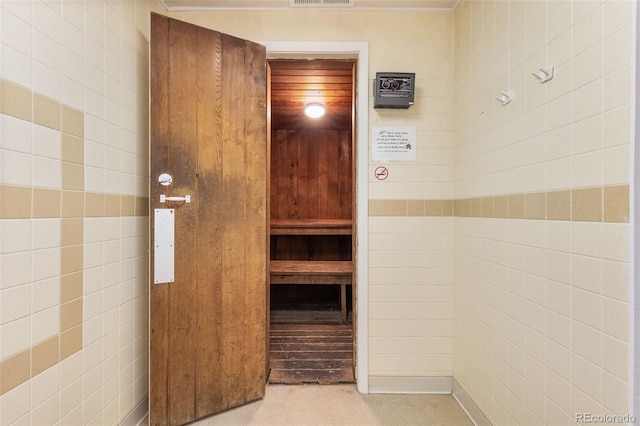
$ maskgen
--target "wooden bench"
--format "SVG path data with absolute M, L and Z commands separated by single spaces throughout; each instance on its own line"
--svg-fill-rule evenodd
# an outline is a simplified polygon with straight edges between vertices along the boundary
M 271 235 L 352 235 L 352 221 L 349 219 L 283 219 L 277 220 L 273 219 L 270 226 Z
M 340 285 L 340 301 L 342 322 L 346 324 L 347 318 L 346 285 L 352 285 L 353 265 L 351 260 L 337 261 L 290 260 L 270 260 L 270 283 L 275 284 L 303 284 Z M 352 235 L 352 219 L 273 219 L 270 225 L 270 235 Z
M 270 280 L 271 284 L 309 284 L 332 285 L 340 285 L 340 301 L 342 322 L 346 324 L 347 318 L 346 285 L 352 285 L 352 261 L 309 261 L 287 260 L 270 260 Z

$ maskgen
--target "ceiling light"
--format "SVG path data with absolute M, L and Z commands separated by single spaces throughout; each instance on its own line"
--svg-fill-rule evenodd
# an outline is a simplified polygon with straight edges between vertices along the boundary
M 323 104 L 317 102 L 313 102 L 306 105 L 305 109 L 305 113 L 308 117 L 313 118 L 318 118 L 324 115 L 325 111 L 325 108 Z

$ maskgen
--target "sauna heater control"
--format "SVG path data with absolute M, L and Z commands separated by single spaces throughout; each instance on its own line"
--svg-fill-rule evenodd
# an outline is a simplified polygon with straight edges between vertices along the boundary
M 408 108 L 414 104 L 415 73 L 402 73 L 382 72 L 377 74 L 374 83 L 374 108 Z

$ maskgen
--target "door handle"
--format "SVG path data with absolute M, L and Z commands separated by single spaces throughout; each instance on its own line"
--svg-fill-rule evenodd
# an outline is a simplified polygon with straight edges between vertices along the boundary
M 191 199 L 190 195 L 187 195 L 183 197 L 174 196 L 170 196 L 160 195 L 160 203 L 164 203 L 167 201 L 183 201 L 186 203 L 190 203 Z

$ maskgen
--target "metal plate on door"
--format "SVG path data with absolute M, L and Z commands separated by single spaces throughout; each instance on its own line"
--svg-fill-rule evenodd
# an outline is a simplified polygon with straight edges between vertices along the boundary
M 175 218 L 174 209 L 155 209 L 154 216 L 154 283 L 157 284 L 174 282 L 174 240 Z

